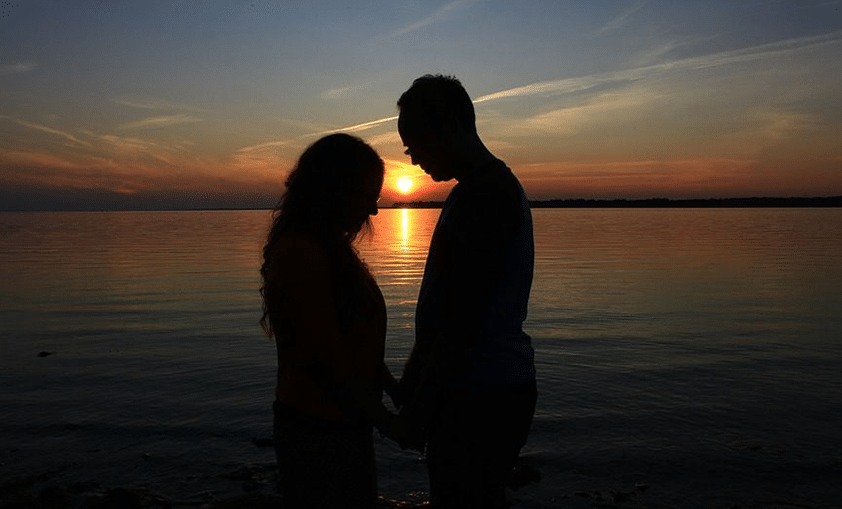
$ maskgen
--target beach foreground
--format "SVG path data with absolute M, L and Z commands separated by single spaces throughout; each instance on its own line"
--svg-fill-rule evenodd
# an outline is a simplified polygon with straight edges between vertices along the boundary
M 208 490 L 190 494 L 169 495 L 141 486 L 111 486 L 105 481 L 76 481 L 65 485 L 62 481 L 75 477 L 65 472 L 54 471 L 12 479 L 0 483 L 0 508 L 9 509 L 157 509 L 180 507 L 195 507 L 203 509 L 264 509 L 282 507 L 281 500 L 274 488 L 276 479 L 274 463 L 253 465 L 243 465 L 233 471 L 218 473 L 219 490 Z M 525 462 L 519 466 L 520 478 L 514 490 L 508 492 L 510 507 L 554 507 L 574 509 L 680 509 L 684 507 L 707 507 L 706 501 L 717 501 L 709 507 L 727 509 L 829 509 L 833 506 L 809 498 L 752 500 L 744 496 L 738 501 L 724 501 L 720 494 L 704 490 L 697 493 L 684 493 L 680 496 L 690 505 L 686 506 L 676 500 L 675 486 L 654 486 L 638 483 L 622 488 L 615 487 L 609 478 L 590 479 L 589 489 L 578 489 L 563 485 L 550 486 L 552 479 L 541 483 L 540 473 Z M 416 508 L 429 507 L 426 491 L 416 491 L 397 497 L 380 495 L 377 509 L 394 508 Z M 536 504 L 535 494 L 551 491 L 555 496 Z M 745 486 L 743 495 L 755 492 L 756 486 Z M 240 494 L 231 489 L 232 483 L 240 483 Z M 657 492 L 672 494 L 667 497 L 658 496 Z
M 7 509 L 145 509 L 180 507 L 197 507 L 205 509 L 248 509 L 277 508 L 282 507 L 280 496 L 273 489 L 276 482 L 274 464 L 247 466 L 232 472 L 218 474 L 221 481 L 241 481 L 243 494 L 233 496 L 227 488 L 224 495 L 209 490 L 177 497 L 169 496 L 144 487 L 112 486 L 96 481 L 78 481 L 68 485 L 57 483 L 64 476 L 54 471 L 10 480 L 0 484 L 0 507 Z M 383 508 L 399 507 L 406 508 L 427 507 L 426 493 L 410 493 L 411 500 L 401 500 L 380 496 L 378 507 Z

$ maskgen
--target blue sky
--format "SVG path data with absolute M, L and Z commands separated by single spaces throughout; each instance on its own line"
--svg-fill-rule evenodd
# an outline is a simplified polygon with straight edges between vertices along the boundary
M 323 133 L 349 131 L 369 141 L 389 164 L 383 200 L 442 198 L 451 184 L 431 184 L 419 169 L 409 165 L 395 129 L 396 100 L 415 78 L 429 72 L 458 76 L 476 103 L 479 132 L 493 152 L 512 167 L 532 197 L 618 197 L 815 196 L 842 195 L 842 94 L 842 24 L 841 1 L 533 1 L 459 0 L 455 1 L 283 2 L 82 2 L 15 1 L 3 3 L 0 36 L 0 209 L 63 208 L 73 209 L 271 206 L 283 192 L 283 177 L 303 149 Z M 393 185 L 398 177 L 412 177 L 416 186 L 404 197 Z

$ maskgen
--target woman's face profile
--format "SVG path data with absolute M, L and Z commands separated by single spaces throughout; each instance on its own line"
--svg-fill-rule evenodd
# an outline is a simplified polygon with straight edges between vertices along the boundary
M 378 169 L 368 173 L 359 188 L 356 189 L 352 195 L 350 218 L 350 223 L 351 231 L 358 232 L 369 217 L 378 213 L 378 204 L 383 183 L 383 177 Z

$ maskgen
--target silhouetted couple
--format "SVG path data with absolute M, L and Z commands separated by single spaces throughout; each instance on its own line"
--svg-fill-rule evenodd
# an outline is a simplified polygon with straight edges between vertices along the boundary
M 415 345 L 398 382 L 384 365 L 386 306 L 378 285 L 352 245 L 360 232 L 371 227 L 384 177 L 384 165 L 377 153 L 360 139 L 342 133 L 323 137 L 305 150 L 286 182 L 286 191 L 276 210 L 262 257 L 263 328 L 277 342 L 278 374 L 274 412 L 274 434 L 279 472 L 279 487 L 286 507 L 375 507 L 377 494 L 372 427 L 406 448 L 426 450 L 432 507 L 437 508 L 506 508 L 505 486 L 520 450 L 526 441 L 537 398 L 533 348 L 523 329 L 533 273 L 534 254 L 530 208 L 522 187 L 509 168 L 487 149 L 477 134 L 473 104 L 458 79 L 427 75 L 416 80 L 399 99 L 398 131 L 413 164 L 419 165 L 435 181 L 457 180 L 442 209 L 432 238 L 417 304 Z M 384 389 L 401 413 L 390 413 L 381 401 Z

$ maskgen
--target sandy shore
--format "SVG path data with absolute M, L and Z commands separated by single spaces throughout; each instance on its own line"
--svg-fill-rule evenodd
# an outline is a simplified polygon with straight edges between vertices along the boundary
M 242 481 L 242 494 L 234 496 L 220 495 L 210 490 L 186 495 L 181 498 L 174 498 L 143 487 L 115 487 L 96 481 L 75 482 L 69 485 L 61 485 L 56 482 L 59 475 L 50 472 L 13 479 L 0 484 L 0 508 L 7 509 L 160 509 L 178 507 L 196 507 L 202 509 L 277 509 L 282 506 L 280 498 L 274 490 L 275 477 L 273 465 L 262 465 L 227 474 L 220 474 L 221 478 Z M 428 507 L 426 493 L 412 493 L 404 500 L 380 496 L 378 508 L 413 508 Z
M 283 507 L 274 487 L 276 481 L 274 463 L 253 465 L 243 465 L 232 471 L 220 473 L 214 477 L 218 482 L 218 490 L 210 489 L 193 493 L 164 494 L 144 486 L 114 486 L 103 480 L 67 482 L 67 472 L 48 472 L 0 481 L 0 509 L 159 509 L 185 507 L 204 509 L 258 509 Z M 698 489 L 702 486 L 696 483 L 696 490 L 689 486 L 663 485 L 657 481 L 652 484 L 637 482 L 616 483 L 617 478 L 595 477 L 588 476 L 561 482 L 548 471 L 543 475 L 529 463 L 522 463 L 516 489 L 508 492 L 512 508 L 617 509 L 684 509 L 688 507 L 718 509 L 830 509 L 842 506 L 827 503 L 834 495 L 814 498 L 807 489 L 799 497 L 763 495 L 762 482 L 735 490 Z M 377 509 L 429 507 L 427 492 L 417 491 L 397 497 L 381 495 Z M 569 471 L 565 477 L 576 477 Z M 237 489 L 231 490 L 232 483 Z
M 268 493 L 254 493 L 215 500 L 197 500 L 193 498 L 182 500 L 172 499 L 158 493 L 140 488 L 120 488 L 104 489 L 97 485 L 82 488 L 75 486 L 64 487 L 48 486 L 38 490 L 26 490 L 17 492 L 0 499 L 0 507 L 7 509 L 166 509 L 174 507 L 196 507 L 204 509 L 276 509 L 282 507 L 279 495 Z M 426 502 L 416 503 L 406 500 L 388 499 L 381 496 L 378 508 L 411 508 L 429 507 Z M 206 498 L 214 498 L 210 495 Z
M 78 481 L 64 485 L 60 482 L 67 477 L 62 472 L 48 472 L 16 478 L 0 483 L 0 508 L 7 509 L 35 508 L 40 509 L 148 509 L 182 507 L 197 507 L 203 509 L 256 509 L 281 507 L 281 500 L 275 489 L 277 475 L 273 463 L 254 465 L 243 465 L 232 471 L 218 474 L 221 490 L 217 491 L 208 490 L 177 497 L 168 496 L 144 487 L 111 486 L 97 481 Z M 378 509 L 401 508 L 408 509 L 429 507 L 428 494 L 424 491 L 411 491 L 401 498 L 379 495 Z M 512 486 L 515 490 L 540 481 L 540 472 L 527 465 L 520 465 L 512 477 Z M 230 481 L 240 482 L 242 494 L 232 495 L 230 489 L 221 489 Z

